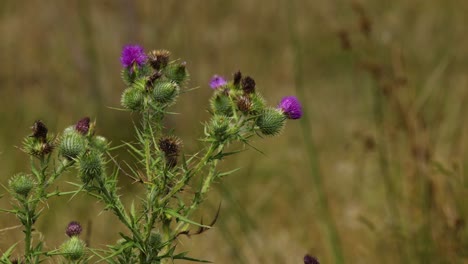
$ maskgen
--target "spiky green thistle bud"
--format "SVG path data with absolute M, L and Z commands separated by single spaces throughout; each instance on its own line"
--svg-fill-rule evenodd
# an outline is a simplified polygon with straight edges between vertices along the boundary
M 59 153 L 64 157 L 69 159 L 73 159 L 77 158 L 80 154 L 84 152 L 86 148 L 86 141 L 85 137 L 78 132 L 74 130 L 68 130 L 62 137 L 60 141 L 59 148 Z
M 159 233 L 152 231 L 148 239 L 148 243 L 152 249 L 158 249 L 160 246 L 162 241 L 162 237 L 161 236 Z
M 97 151 L 90 151 L 85 153 L 79 157 L 78 162 L 78 169 L 80 177 L 83 183 L 87 184 L 94 179 L 99 177 L 102 175 L 104 168 L 104 163 L 101 154 Z
M 281 131 L 284 126 L 286 118 L 282 112 L 283 111 L 273 108 L 270 107 L 265 109 L 264 110 L 256 120 L 256 124 L 264 135 L 269 135 L 273 136 L 276 135 L 281 132 Z
M 163 72 L 167 78 L 175 82 L 181 86 L 188 77 L 188 73 L 186 67 L 186 62 L 176 63 L 178 62 L 173 62 L 169 64 L 166 67 Z
M 85 252 L 85 247 L 86 249 L 85 243 L 76 236 L 72 236 L 69 240 L 66 241 L 61 245 L 60 250 L 61 253 L 66 259 L 74 261 L 81 259 L 84 256 Z
M 161 104 L 170 104 L 174 102 L 176 98 L 179 93 L 179 87 L 176 82 L 168 81 L 162 81 L 160 82 L 156 82 L 152 92 L 153 98 L 154 101 Z
M 251 107 L 250 112 L 254 114 L 258 114 L 262 112 L 265 109 L 266 105 L 265 99 L 258 93 L 256 93 L 250 95 Z
M 223 93 L 215 93 L 211 99 L 210 98 L 210 102 L 211 108 L 214 114 L 218 114 L 227 116 L 231 116 L 233 113 L 232 105 L 231 101 L 229 97 Z
M 107 151 L 109 147 L 109 143 L 105 137 L 100 136 L 96 136 L 92 138 L 91 141 L 92 146 L 97 150 L 101 152 L 103 152 Z
M 127 88 L 123 93 L 121 99 L 121 105 L 125 108 L 134 111 L 138 111 L 142 109 L 144 104 L 144 90 L 132 87 L 133 88 Z
M 238 130 L 235 126 L 231 125 L 231 118 L 226 116 L 218 115 L 214 115 L 210 123 L 206 126 L 206 135 L 213 140 L 219 143 L 224 143 L 233 137 L 237 132 L 238 134 Z
M 12 191 L 17 194 L 22 196 L 27 197 L 30 192 L 35 186 L 36 183 L 31 176 L 31 175 L 21 173 L 14 175 L 9 181 L 9 186 Z

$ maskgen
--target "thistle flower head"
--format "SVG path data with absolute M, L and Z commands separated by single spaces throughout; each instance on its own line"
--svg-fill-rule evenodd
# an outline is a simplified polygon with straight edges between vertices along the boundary
M 75 130 L 84 135 L 86 135 L 88 133 L 90 126 L 90 118 L 88 117 L 84 117 L 77 122 L 75 126 Z
M 304 264 L 320 264 L 316 258 L 309 255 L 305 255 L 304 258 Z
M 210 81 L 210 83 L 209 84 L 212 89 L 218 89 L 218 88 L 226 85 L 227 83 L 227 82 L 222 76 L 214 75 Z
M 68 225 L 66 229 L 66 232 L 67 236 L 71 237 L 80 235 L 82 231 L 82 228 L 80 224 L 79 223 L 75 221 L 71 221 Z
M 242 78 L 242 75 L 240 71 L 238 71 L 234 73 L 233 78 L 233 83 L 235 86 L 239 86 Z
M 254 79 L 249 76 L 246 76 L 242 81 L 242 89 L 246 94 L 250 94 L 255 92 L 255 88 L 256 84 Z
M 149 62 L 153 69 L 158 70 L 167 66 L 168 62 L 169 62 L 170 52 L 166 50 L 152 50 L 148 55 Z
M 285 96 L 281 101 L 278 106 L 288 119 L 299 119 L 302 115 L 303 114 L 302 107 L 298 99 L 294 96 Z
M 136 64 L 137 66 L 141 67 L 145 64 L 147 60 L 147 56 L 144 51 L 142 47 L 138 45 L 128 45 L 123 48 L 122 53 L 120 60 L 124 68 L 131 69 L 132 66 Z
M 47 138 L 47 136 L 48 130 L 46 126 L 42 121 L 38 120 L 33 124 L 32 130 L 33 130 L 32 138 L 33 137 L 40 140 L 41 142 L 45 142 Z

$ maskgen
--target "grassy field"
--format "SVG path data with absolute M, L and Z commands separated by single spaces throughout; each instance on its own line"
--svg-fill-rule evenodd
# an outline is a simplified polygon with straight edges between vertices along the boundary
M 214 230 L 190 239 L 182 238 L 183 250 L 189 250 L 193 256 L 219 263 L 301 263 L 304 254 L 311 253 L 324 263 L 468 263 L 468 203 L 468 26 L 468 2 L 452 0 L 443 1 L 429 0 L 359 1 L 249 0 L 109 1 L 40 1 L 2 0 L 0 4 L 0 183 L 6 184 L 10 176 L 27 168 L 27 156 L 17 149 L 35 119 L 41 119 L 56 133 L 85 116 L 97 119 L 99 133 L 112 140 L 114 144 L 133 139 L 132 115 L 109 108 L 118 107 L 124 84 L 120 81 L 120 48 L 129 43 L 139 43 L 148 49 L 161 48 L 171 50 L 173 57 L 186 60 L 191 76 L 189 87 L 200 87 L 182 96 L 173 110 L 181 114 L 172 116 L 167 122 L 184 141 L 187 152 L 196 150 L 203 131 L 200 123 L 208 119 L 209 80 L 213 74 L 228 76 L 238 70 L 253 77 L 268 101 L 275 105 L 283 95 L 297 95 L 303 103 L 305 115 L 301 121 L 290 122 L 281 136 L 254 143 L 265 155 L 250 149 L 223 162 L 222 167 L 227 169 L 242 168 L 218 186 L 196 217 L 212 218 L 221 200 L 221 213 Z M 45 237 L 47 248 L 57 247 L 65 238 L 64 230 L 68 221 L 77 220 L 85 225 L 91 247 L 101 247 L 118 239 L 118 231 L 125 230 L 111 213 L 102 212 L 103 206 L 82 194 L 70 201 L 52 200 L 38 222 L 36 238 Z M 2 214 L 0 218 L 0 253 L 23 238 L 16 218 Z M 137 198 L 139 188 L 123 176 L 121 186 L 127 203 Z M 0 199 L 0 208 L 11 207 L 11 200 L 6 196 Z M 118 158 L 130 159 L 124 152 Z M 72 188 L 65 183 L 61 188 Z

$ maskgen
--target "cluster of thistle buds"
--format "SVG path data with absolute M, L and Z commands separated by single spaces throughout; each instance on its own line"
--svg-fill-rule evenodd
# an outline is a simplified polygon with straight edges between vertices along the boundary
M 243 77 L 240 70 L 233 75 L 233 79 L 230 83 L 223 77 L 216 75 L 210 80 L 210 87 L 215 91 L 213 96 L 210 101 L 212 111 L 214 115 L 237 118 L 239 114 L 246 118 L 251 118 L 255 121 L 255 125 L 263 135 L 272 136 L 279 134 L 282 130 L 285 124 L 286 119 L 297 119 L 301 118 L 303 112 L 302 107 L 298 99 L 293 96 L 284 97 L 280 102 L 277 107 L 273 107 L 267 106 L 265 101 L 262 96 L 257 90 L 255 80 L 249 76 Z

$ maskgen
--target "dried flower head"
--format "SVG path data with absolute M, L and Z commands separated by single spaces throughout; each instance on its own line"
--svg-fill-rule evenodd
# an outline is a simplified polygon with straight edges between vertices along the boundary
M 244 96 L 240 96 L 237 101 L 237 106 L 240 111 L 244 113 L 249 113 L 252 108 L 252 103 L 251 99 L 247 96 L 246 96 L 242 95 Z
M 320 264 L 316 258 L 311 256 L 307 254 L 307 255 L 304 256 L 304 264 Z
M 281 101 L 278 106 L 279 109 L 281 109 L 288 119 L 299 119 L 302 115 L 303 114 L 302 107 L 298 99 L 294 96 L 285 96 Z
M 32 137 L 33 137 L 40 140 L 41 142 L 45 142 L 47 138 L 48 129 L 47 128 L 43 122 L 39 120 L 37 120 L 33 125 L 32 129 L 33 131 Z
M 246 94 L 250 94 L 255 92 L 255 88 L 256 84 L 254 79 L 249 76 L 246 76 L 242 81 L 242 89 Z
M 168 137 L 163 137 L 158 141 L 158 145 L 160 149 L 164 152 L 166 160 L 166 165 L 170 168 L 174 168 L 177 164 L 177 160 L 182 144 L 181 140 L 178 137 L 174 136 L 166 136 Z
M 149 62 L 150 64 L 153 68 L 154 69 L 158 70 L 167 66 L 168 62 L 169 62 L 170 52 L 166 50 L 152 50 L 148 55 Z
M 68 225 L 66 229 L 66 232 L 67 236 L 71 237 L 80 235 L 82 231 L 82 228 L 80 224 L 79 223 L 75 221 L 71 221 Z
M 146 63 L 147 59 L 147 57 L 142 47 L 138 45 L 128 45 L 123 48 L 122 53 L 120 60 L 123 67 L 129 69 L 130 69 L 135 65 L 141 67 Z
M 233 78 L 233 83 L 235 86 L 239 86 L 240 83 L 242 78 L 242 75 L 240 71 L 238 71 L 234 73 Z
M 85 135 L 88 133 L 90 125 L 90 119 L 89 117 L 85 117 L 81 119 L 80 119 L 75 126 L 76 131 L 77 131 L 82 134 Z
M 227 85 L 227 82 L 222 76 L 214 75 L 210 81 L 210 83 L 209 84 L 212 89 L 218 89 L 220 87 Z

